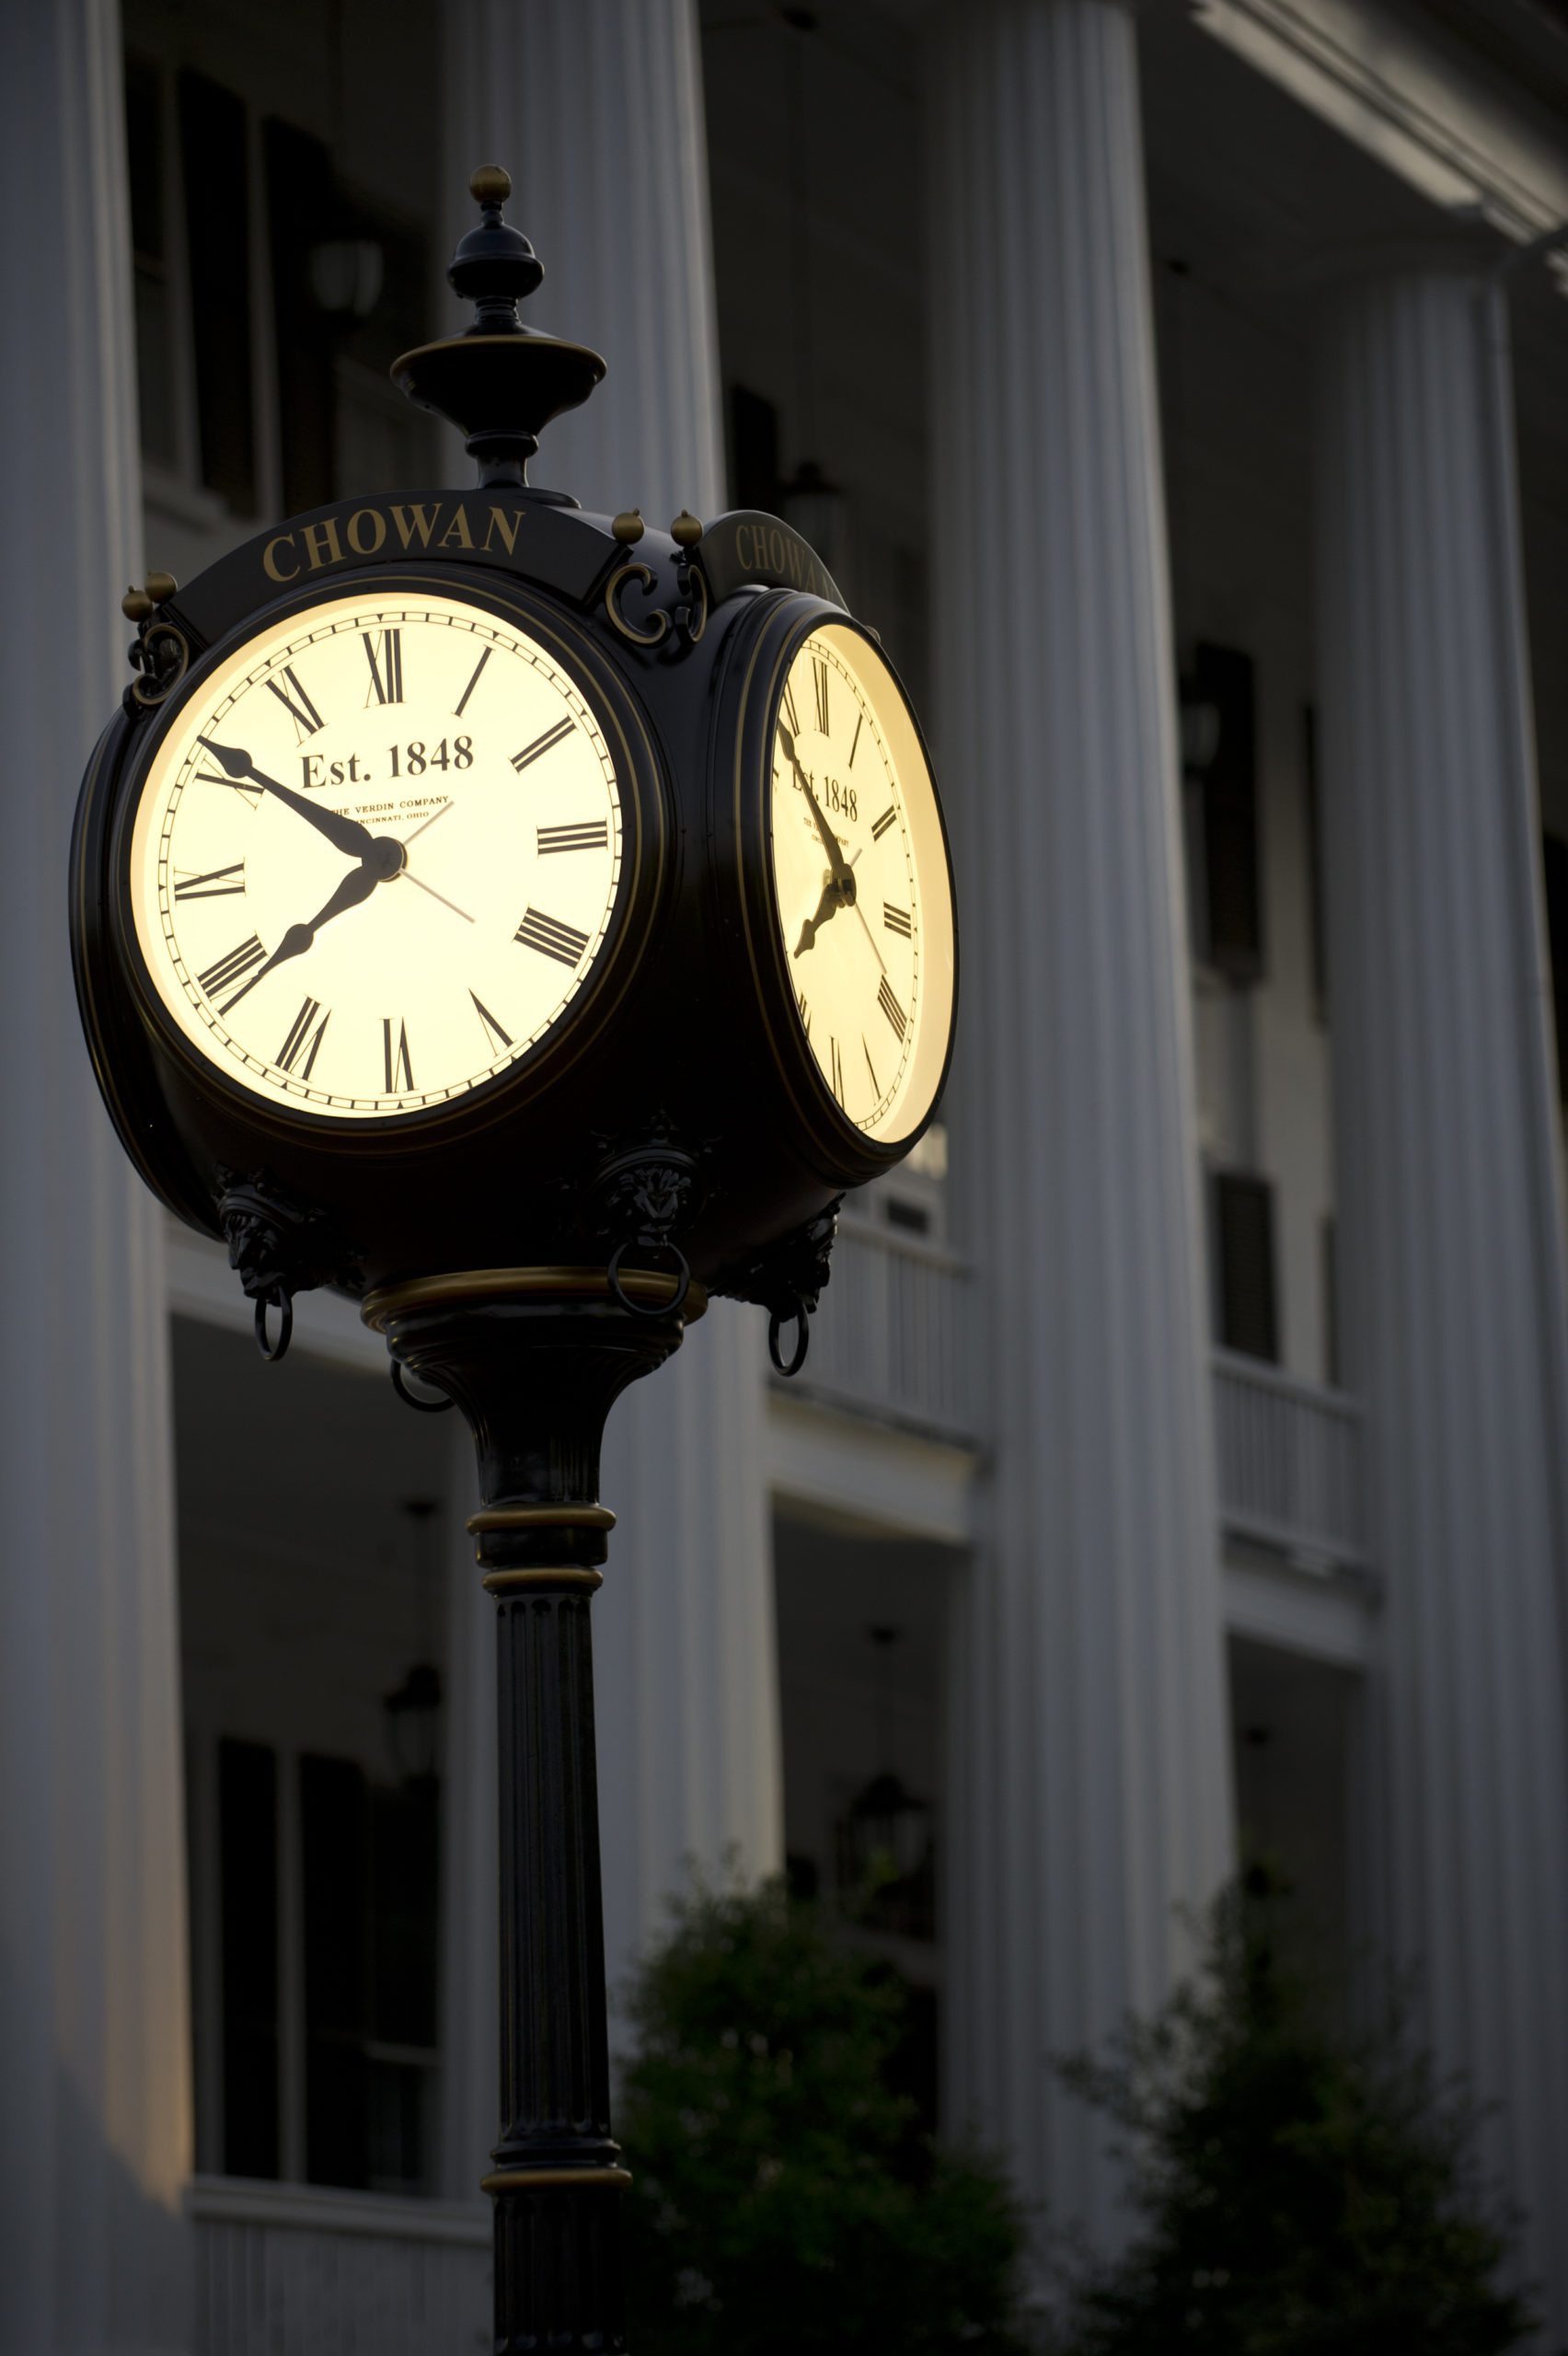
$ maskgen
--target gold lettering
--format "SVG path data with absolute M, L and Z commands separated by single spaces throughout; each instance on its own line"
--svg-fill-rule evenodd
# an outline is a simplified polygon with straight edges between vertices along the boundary
M 750 550 L 750 543 L 754 526 L 743 525 L 736 527 L 735 536 L 735 550 L 738 562 L 744 571 L 754 570 L 754 560 Z
M 453 520 L 442 537 L 438 545 L 444 547 L 455 541 L 462 548 L 471 550 L 474 545 L 464 507 L 460 503 L 455 509 Z
M 484 551 L 489 552 L 491 548 L 493 536 L 499 531 L 505 543 L 506 551 L 509 555 L 514 552 L 518 532 L 523 519 L 523 511 L 514 511 L 509 520 L 504 511 L 492 505 L 490 511 L 490 522 L 483 545 Z
M 375 508 L 365 508 L 354 512 L 347 520 L 345 530 L 350 548 L 358 556 L 372 556 L 379 550 L 386 537 L 386 518 Z M 362 535 L 363 527 L 367 525 L 374 528 L 375 537 L 366 540 Z
M 342 551 L 338 534 L 336 520 L 329 517 L 323 523 L 303 526 L 303 535 L 307 560 L 311 569 L 319 569 L 323 564 L 341 562 Z
M 405 550 L 409 548 L 417 532 L 421 548 L 428 548 L 435 525 L 439 519 L 440 503 L 428 507 L 422 503 L 408 507 L 392 505 L 390 513 Z
M 281 583 L 296 578 L 299 568 L 296 560 L 291 572 L 282 572 L 275 559 L 274 551 L 283 548 L 292 548 L 294 539 L 292 532 L 276 536 L 266 543 L 263 554 L 263 567 L 269 577 Z
M 768 536 L 768 558 L 775 571 L 781 573 L 784 570 L 785 546 L 782 532 L 776 526 Z

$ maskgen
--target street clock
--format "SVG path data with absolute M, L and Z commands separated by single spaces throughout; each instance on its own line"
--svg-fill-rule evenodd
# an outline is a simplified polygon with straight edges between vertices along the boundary
M 403 390 L 464 430 L 478 487 L 344 501 L 263 531 L 181 589 L 165 574 L 127 596 L 135 676 L 84 779 L 72 855 L 71 929 L 77 988 L 96 1076 L 124 1146 L 149 1185 L 182 1220 L 226 1242 L 270 1357 L 287 1348 L 294 1294 L 325 1284 L 358 1299 L 410 1404 L 460 1407 L 475 1438 L 480 1506 L 467 1522 L 500 1634 L 502 2129 L 483 2186 L 495 2201 L 496 2350 L 624 2350 L 617 2196 L 629 2179 L 610 2131 L 589 1615 L 615 1516 L 597 1496 L 601 1433 L 620 1391 L 663 1364 L 715 1291 L 764 1305 L 779 1369 L 800 1367 L 844 1191 L 897 1165 L 934 1113 L 951 1051 L 958 952 L 944 822 L 917 722 L 891 665 L 806 543 L 776 518 L 749 512 L 651 530 L 635 509 L 601 518 L 526 480 L 542 427 L 592 393 L 605 364 L 587 349 L 523 327 L 516 308 L 544 274 L 526 239 L 502 219 L 507 177 L 488 167 L 472 182 L 482 213 L 448 273 L 474 324 L 395 364 Z
M 600 519 L 525 480 L 545 420 L 587 397 L 603 368 L 595 354 L 519 327 L 515 303 L 543 273 L 486 180 L 483 214 L 451 273 L 479 311 L 468 333 L 405 356 L 395 372 L 412 397 L 462 422 L 481 465 L 478 489 L 343 502 L 262 533 L 180 590 L 164 579 L 131 597 L 140 674 L 96 753 L 83 789 L 74 857 L 73 939 L 86 1033 L 106 1102 L 145 1178 L 182 1218 L 226 1240 L 263 1311 L 319 1282 L 362 1295 L 393 1279 L 478 1265 L 652 1264 L 799 1319 L 799 1356 L 837 1196 L 897 1164 L 932 1116 L 953 1032 L 957 939 L 944 825 L 917 722 L 890 664 L 806 545 L 777 519 L 749 514 L 651 531 L 634 512 Z

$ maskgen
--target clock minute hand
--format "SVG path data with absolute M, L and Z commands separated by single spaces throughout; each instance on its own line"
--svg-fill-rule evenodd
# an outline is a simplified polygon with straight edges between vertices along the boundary
M 301 816 L 338 849 L 349 856 L 363 859 L 370 855 L 375 840 L 367 827 L 340 814 L 315 804 L 304 796 L 261 772 L 247 751 L 220 745 L 202 735 L 199 740 L 234 781 L 249 778 Z
M 777 723 L 778 736 L 810 806 L 829 859 L 834 884 L 840 884 L 849 871 L 837 840 L 822 810 L 796 752 L 794 735 L 780 719 Z

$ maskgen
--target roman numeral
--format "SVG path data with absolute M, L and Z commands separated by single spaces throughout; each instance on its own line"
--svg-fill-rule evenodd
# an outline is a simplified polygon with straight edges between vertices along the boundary
M 811 1011 L 803 991 L 797 993 L 798 1011 L 804 1031 L 809 1040 L 811 1030 Z
M 816 723 L 818 731 L 824 735 L 830 733 L 829 712 L 829 676 L 826 663 L 813 656 L 813 661 Z
M 317 1001 L 307 995 L 276 1057 L 277 1068 L 291 1075 L 308 1044 L 308 1050 L 300 1077 L 306 1082 L 310 1080 L 331 1011 L 323 1013 Z M 320 1019 L 312 1034 L 311 1027 L 319 1013 Z
M 901 1044 L 906 1035 L 907 1019 L 892 988 L 885 974 L 878 987 L 878 1003 Z
M 219 993 L 265 960 L 267 954 L 259 939 L 253 934 L 198 976 L 199 986 L 208 997 L 215 1001 Z M 225 1013 L 246 993 L 243 989 L 218 1011 Z
M 882 1093 L 881 1085 L 870 1055 L 869 1045 L 862 1034 L 862 1047 L 874 1091 L 879 1100 Z
M 172 895 L 177 902 L 246 893 L 244 860 L 236 863 L 203 874 L 176 870 Z
M 264 789 L 249 780 L 235 780 L 217 772 L 196 771 L 191 781 L 215 784 L 238 792 L 246 798 L 249 807 L 254 810 L 260 802 Z
M 782 707 L 792 734 L 799 734 L 799 718 L 793 696 L 792 680 L 787 678 L 782 696 Z
M 548 916 L 530 907 L 513 936 L 516 941 L 571 967 L 577 964 L 587 946 L 589 935 L 560 920 Z
M 539 827 L 536 831 L 538 854 L 545 855 L 597 848 L 606 848 L 608 844 L 608 821 L 601 820 Z
M 288 683 L 287 688 L 273 678 L 265 683 L 288 711 L 294 724 L 297 743 L 305 741 L 322 728 L 325 724 L 292 666 L 285 665 L 282 676 Z
M 488 645 L 481 653 L 478 664 L 467 685 L 459 700 L 454 709 L 454 716 L 461 717 L 493 650 Z
M 852 768 L 864 719 L 864 713 L 862 710 L 858 716 L 856 728 L 847 766 Z
M 560 721 L 512 757 L 512 767 L 519 773 L 558 744 L 572 733 L 576 727 L 576 720 L 569 716 Z
M 875 822 L 872 830 L 873 839 L 880 839 L 882 835 L 894 822 L 896 814 L 896 805 L 890 805 Z
M 361 633 L 370 668 L 371 683 L 364 700 L 367 707 L 373 694 L 380 705 L 403 701 L 403 684 L 400 629 L 387 628 L 379 633 L 381 642 L 379 659 L 375 643 L 370 632 Z
M 469 994 L 482 1024 L 488 1041 L 501 1047 L 510 1048 L 513 1043 L 512 1037 L 470 987 Z
M 394 1043 L 391 1018 L 384 1018 L 384 1094 L 411 1092 L 414 1088 L 405 1021 L 399 1021 L 397 1039 Z
M 841 1107 L 845 1104 L 845 1091 L 841 1053 L 836 1037 L 830 1037 L 831 1082 L 834 1093 Z
M 884 902 L 884 928 L 905 938 L 912 937 L 912 914 Z

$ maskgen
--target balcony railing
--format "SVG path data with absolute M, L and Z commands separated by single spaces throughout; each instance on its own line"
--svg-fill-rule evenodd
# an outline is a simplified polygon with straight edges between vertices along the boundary
M 221 2177 L 197 2177 L 189 2188 L 186 2203 L 195 2229 L 197 2356 L 478 2356 L 490 2347 L 490 2221 L 485 2210 L 386 2196 Z
M 922 1237 L 858 1219 L 842 1219 L 833 1258 L 831 1281 L 813 1317 L 808 1363 L 800 1379 L 801 1389 L 825 1401 L 962 1443 L 973 1440 L 976 1431 L 971 1358 L 968 1269 L 956 1255 Z
M 1307 1568 L 1356 1567 L 1366 1563 L 1361 1472 L 1361 1418 L 1357 1403 L 1344 1393 L 1293 1378 L 1258 1360 L 1216 1351 L 1214 1363 L 1217 1472 L 1222 1519 L 1228 1534 L 1284 1553 Z
M 968 1267 L 956 1254 L 918 1236 L 857 1218 L 844 1220 L 798 1390 L 808 1397 L 965 1446 L 984 1437 L 974 1377 L 972 1288 Z M 1361 1488 L 1359 1408 L 1347 1394 L 1294 1378 L 1262 1362 L 1219 1350 L 1213 1362 L 1219 1503 L 1226 1533 L 1313 1568 L 1355 1567 L 1366 1560 Z

